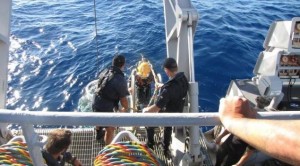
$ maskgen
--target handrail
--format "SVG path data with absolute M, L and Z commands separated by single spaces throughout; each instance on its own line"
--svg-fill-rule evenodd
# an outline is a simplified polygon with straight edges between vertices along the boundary
M 34 132 L 33 124 L 56 125 L 83 125 L 87 126 L 89 125 L 94 126 L 98 125 L 103 126 L 212 126 L 221 124 L 219 118 L 218 113 L 148 113 L 105 113 L 83 112 L 50 112 L 18 111 L 4 109 L 0 109 L 0 123 L 16 123 L 21 125 L 28 147 L 30 155 L 33 161 L 34 165 L 43 165 L 42 155 L 40 149 L 40 144 L 37 133 Z M 300 111 L 286 111 L 284 112 L 259 112 L 259 118 L 270 119 L 296 119 L 300 120 Z
M 97 125 L 122 126 L 186 126 L 212 126 L 221 124 L 217 113 L 158 113 L 105 113 L 83 112 L 52 112 L 22 111 L 15 111 L 4 109 L 0 109 L 0 123 L 34 124 L 57 125 L 89 125 L 93 126 Z M 296 119 L 300 120 L 300 111 L 285 111 L 283 112 L 259 112 L 259 118 L 266 119 L 282 119 L 289 120 Z
M 6 44 L 9 45 L 9 38 L 8 38 L 0 33 L 0 41 L 2 41 Z

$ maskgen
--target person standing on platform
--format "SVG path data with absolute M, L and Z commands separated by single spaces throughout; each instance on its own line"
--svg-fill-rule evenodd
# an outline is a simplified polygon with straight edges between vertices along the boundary
M 144 113 L 164 112 L 171 113 L 178 113 L 183 111 L 183 109 L 187 94 L 189 84 L 187 79 L 183 72 L 178 72 L 178 68 L 176 60 L 172 58 L 167 58 L 164 62 L 163 67 L 166 74 L 169 77 L 169 81 L 164 84 L 161 88 L 157 100 L 155 104 L 145 108 L 143 110 Z M 165 156 L 169 158 L 171 155 L 169 148 L 171 141 L 172 127 L 164 127 L 164 135 L 163 144 L 164 152 Z M 149 147 L 153 149 L 154 141 L 154 127 L 148 127 L 147 130 L 148 141 L 147 144 Z
M 101 72 L 99 77 L 97 89 L 96 90 L 92 107 L 94 112 L 114 112 L 114 110 L 119 110 L 118 105 L 120 101 L 122 107 L 119 112 L 127 112 L 128 108 L 128 102 L 127 97 L 129 94 L 126 80 L 123 72 L 125 65 L 125 57 L 122 55 L 116 55 L 113 59 L 112 64 L 109 68 Z M 110 144 L 113 138 L 115 128 L 107 126 L 105 127 L 96 126 L 96 140 L 101 140 L 104 136 L 104 140 L 106 145 Z M 102 129 L 105 128 L 105 131 Z

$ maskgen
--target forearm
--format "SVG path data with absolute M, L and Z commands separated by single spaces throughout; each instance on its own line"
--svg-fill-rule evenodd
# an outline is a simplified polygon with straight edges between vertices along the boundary
M 122 110 L 122 112 L 126 112 L 128 109 L 128 101 L 126 97 L 124 97 L 120 99 L 121 106 L 123 107 Z
M 160 110 L 160 108 L 155 105 L 151 105 L 151 106 L 144 108 L 143 112 L 152 113 L 159 112 Z
M 287 121 L 269 120 L 241 118 L 233 118 L 235 119 L 228 120 L 224 123 L 226 128 L 232 133 L 259 150 L 264 152 L 274 157 L 293 165 L 300 165 L 300 153 L 299 155 L 300 147 L 300 141 L 298 141 L 299 137 L 300 125 L 300 120 L 291 120 Z
M 76 158 L 75 159 L 71 164 L 74 166 L 82 166 L 81 162 Z
M 216 143 L 216 144 L 220 144 L 223 137 L 227 135 L 228 133 L 229 135 L 229 131 L 225 129 L 223 129 L 221 134 L 215 139 Z
M 153 105 L 149 108 L 149 112 L 156 113 L 154 112 L 159 112 L 160 110 L 160 108 L 155 105 Z

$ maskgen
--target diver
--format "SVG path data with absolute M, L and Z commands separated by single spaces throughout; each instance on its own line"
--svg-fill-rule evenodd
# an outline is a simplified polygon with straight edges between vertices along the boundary
M 139 111 L 143 109 L 144 107 L 148 105 L 152 94 L 151 89 L 151 85 L 154 81 L 154 75 L 153 75 L 154 72 L 150 63 L 146 59 L 142 57 L 142 58 L 141 62 L 140 60 L 137 66 L 136 73 L 134 74 L 135 80 L 135 86 L 137 97 L 136 106 L 137 104 L 137 110 Z M 131 83 L 131 76 L 130 78 L 129 83 Z M 129 91 L 133 91 L 131 89 L 131 87 Z M 129 87 L 131 86 L 130 84 Z

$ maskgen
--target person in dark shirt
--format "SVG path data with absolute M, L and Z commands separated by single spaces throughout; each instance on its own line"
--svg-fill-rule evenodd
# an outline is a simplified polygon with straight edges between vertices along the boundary
M 175 59 L 171 58 L 167 58 L 164 62 L 163 66 L 165 72 L 170 79 L 169 81 L 164 84 L 161 88 L 156 102 L 154 105 L 144 108 L 143 111 L 145 113 L 158 112 L 177 113 L 182 112 L 187 94 L 188 88 L 188 82 L 186 77 L 183 72 L 177 72 L 178 70 L 177 64 Z M 164 153 L 166 157 L 170 157 L 169 145 L 171 141 L 172 127 L 164 127 L 164 136 L 163 143 Z M 154 127 L 148 127 L 147 130 L 148 141 L 147 144 L 150 148 L 153 148 L 154 142 Z
M 239 165 L 243 165 L 246 161 L 253 153 L 255 149 L 237 137 L 232 134 L 230 134 L 227 130 L 223 132 L 231 135 L 225 140 L 225 142 L 220 145 L 217 150 L 216 157 L 216 162 L 215 166 L 226 166 Z M 220 141 L 216 141 L 216 143 L 220 143 L 218 142 Z M 218 138 L 218 140 L 222 139 L 220 138 Z
M 47 165 L 50 166 L 64 166 L 66 162 L 73 165 L 74 166 L 82 166 L 81 162 L 69 152 L 66 152 L 68 148 L 71 143 L 71 136 L 72 134 L 70 130 L 60 129 L 56 129 L 52 131 L 51 131 L 48 136 L 47 142 L 44 149 L 42 151 L 43 158 L 45 159 Z
M 125 57 L 122 55 L 116 55 L 113 59 L 112 64 L 109 68 L 101 72 L 99 77 L 98 86 L 95 93 L 94 100 L 92 106 L 94 112 L 114 112 L 114 109 L 118 111 L 118 103 L 120 102 L 122 106 L 121 112 L 127 112 L 128 108 L 128 104 L 127 97 L 129 94 L 126 80 L 123 72 L 125 65 Z M 104 136 L 104 140 L 106 144 L 110 144 L 113 138 L 115 127 L 105 127 L 105 133 L 102 127 L 98 126 L 96 128 L 97 135 L 96 133 L 96 139 L 99 140 Z

